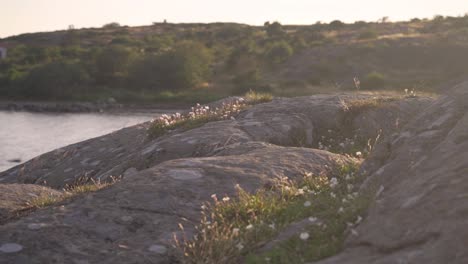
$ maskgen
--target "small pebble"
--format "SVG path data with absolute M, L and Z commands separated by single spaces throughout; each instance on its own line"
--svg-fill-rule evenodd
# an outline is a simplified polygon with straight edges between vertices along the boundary
M 21 251 L 23 248 L 24 247 L 20 245 L 15 243 L 5 243 L 0 246 L 0 252 L 5 253 L 15 253 Z
M 41 223 L 32 223 L 28 224 L 28 229 L 33 230 L 38 230 L 46 226 L 45 224 Z
M 129 222 L 133 220 L 134 219 L 130 216 L 123 216 L 122 215 L 121 220 L 125 222 Z
M 167 248 L 165 246 L 161 245 L 153 245 L 149 247 L 148 250 L 155 253 L 160 254 L 165 254 L 167 252 Z

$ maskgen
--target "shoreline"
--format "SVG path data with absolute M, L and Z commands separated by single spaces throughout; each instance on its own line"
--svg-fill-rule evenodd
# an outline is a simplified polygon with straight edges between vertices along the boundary
M 0 111 L 22 112 L 43 113 L 161 113 L 166 111 L 170 112 L 181 111 L 190 108 L 191 105 L 183 103 L 157 103 L 151 104 L 145 103 L 141 104 L 135 103 L 130 104 L 110 103 L 75 102 L 67 102 L 33 101 L 0 101 Z

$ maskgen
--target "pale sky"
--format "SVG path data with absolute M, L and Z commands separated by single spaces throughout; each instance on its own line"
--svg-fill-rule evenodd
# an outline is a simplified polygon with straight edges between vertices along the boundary
M 92 27 L 98 27 L 110 22 L 117 22 L 123 25 L 135 26 L 140 25 L 149 25 L 153 22 L 162 22 L 165 18 L 169 22 L 236 22 L 256 25 L 260 25 L 267 21 L 278 21 L 283 24 L 312 24 L 318 21 L 328 22 L 337 19 L 347 22 L 353 22 L 357 20 L 375 21 L 381 17 L 388 16 L 391 21 L 407 20 L 414 17 L 422 18 L 426 17 L 431 18 L 436 14 L 454 16 L 463 15 L 468 12 L 468 0 L 73 0 L 0 0 L 0 38 L 18 34 L 45 31 L 62 30 L 73 24 L 75 28 Z

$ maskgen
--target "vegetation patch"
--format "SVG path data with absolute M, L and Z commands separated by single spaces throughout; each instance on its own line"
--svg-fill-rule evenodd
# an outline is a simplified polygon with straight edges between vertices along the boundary
M 165 134 L 169 131 L 177 129 L 184 131 L 199 127 L 209 122 L 224 120 L 231 118 L 247 107 L 244 98 L 231 103 L 223 103 L 221 107 L 217 107 L 213 110 L 208 106 L 203 106 L 199 104 L 192 108 L 188 114 L 184 114 L 176 113 L 172 115 L 163 115 L 157 119 L 153 120 L 148 130 L 148 136 L 153 139 Z
M 252 91 L 247 92 L 244 97 L 245 99 L 247 104 L 255 105 L 256 104 L 269 102 L 273 100 L 273 95 L 270 93 L 258 92 Z
M 45 207 L 50 206 L 85 193 L 95 192 L 102 189 L 106 188 L 112 185 L 117 182 L 121 178 L 111 178 L 111 181 L 106 182 L 102 182 L 99 180 L 95 180 L 91 178 L 87 177 L 81 177 L 72 184 L 65 187 L 61 195 L 43 195 L 29 201 L 26 205 L 25 210 L 31 210 Z
M 238 194 L 236 198 L 212 196 L 213 202 L 205 203 L 201 209 L 202 213 L 201 222 L 196 228 L 198 232 L 193 238 L 175 239 L 175 246 L 182 251 L 181 261 L 185 263 L 238 263 L 243 261 L 249 263 L 302 263 L 316 260 L 333 255 L 341 250 L 345 238 L 349 233 L 356 234 L 354 227 L 362 221 L 362 214 L 367 207 L 370 200 L 366 194 L 357 192 L 357 188 L 364 178 L 358 174 L 359 162 L 343 164 L 340 168 L 318 175 L 305 173 L 300 181 L 293 181 L 285 177 L 276 179 L 270 188 L 261 189 L 254 193 L 249 193 L 237 186 Z M 299 229 L 285 237 L 283 232 L 298 222 L 304 223 Z M 272 245 L 272 240 L 280 240 L 280 242 Z

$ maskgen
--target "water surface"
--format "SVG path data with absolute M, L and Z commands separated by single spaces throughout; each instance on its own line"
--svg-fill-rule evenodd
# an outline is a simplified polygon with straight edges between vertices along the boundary
M 19 164 L 46 152 L 71 144 L 106 134 L 120 129 L 126 127 L 150 120 L 158 115 L 153 113 L 139 114 L 109 114 L 89 113 L 57 114 L 32 113 L 24 112 L 12 112 L 0 111 L 0 172 Z

